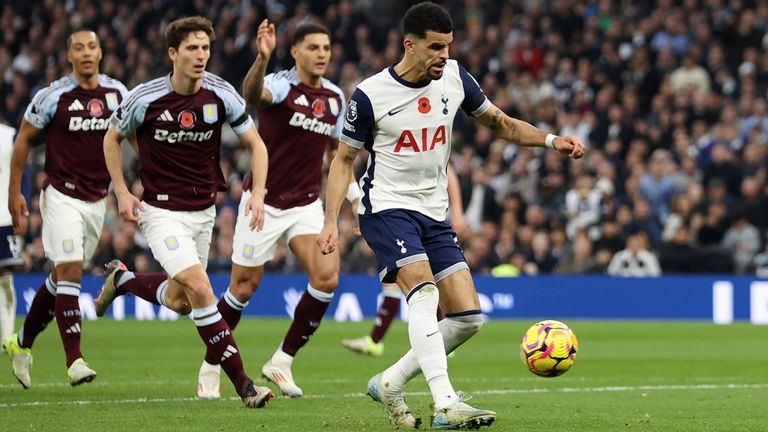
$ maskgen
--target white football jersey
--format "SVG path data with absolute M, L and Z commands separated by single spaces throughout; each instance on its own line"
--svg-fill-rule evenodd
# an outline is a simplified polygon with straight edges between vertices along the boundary
M 448 207 L 447 180 L 447 166 L 451 149 L 452 127 L 455 115 L 459 108 L 476 117 L 484 113 L 491 105 L 474 78 L 454 60 L 448 60 L 441 79 L 414 84 L 404 80 L 390 67 L 360 83 L 348 104 L 341 141 L 357 149 L 366 148 L 370 153 L 367 169 L 360 182 L 363 193 L 359 214 L 368 214 L 390 209 L 403 209 L 416 211 L 437 221 L 445 221 Z
M 14 128 L 0 123 L 0 198 L 0 226 L 8 226 L 12 224 L 11 214 L 8 208 L 8 203 L 9 197 L 8 192 L 10 177 L 11 159 L 16 131 Z

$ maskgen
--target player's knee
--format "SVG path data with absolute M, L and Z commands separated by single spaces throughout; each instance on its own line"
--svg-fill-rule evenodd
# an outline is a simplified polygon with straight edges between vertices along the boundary
M 446 319 L 452 320 L 452 324 L 456 327 L 459 332 L 463 334 L 465 338 L 468 338 L 479 332 L 484 323 L 482 315 L 478 313 L 478 314 L 450 317 Z
M 249 301 L 258 286 L 260 279 L 254 282 L 251 278 L 243 278 L 230 285 L 229 290 L 235 298 L 239 301 L 244 303 Z
M 334 292 L 338 285 L 339 277 L 338 279 L 338 274 L 333 274 L 331 275 L 322 275 L 318 277 L 314 277 L 310 279 L 310 285 L 319 291 L 330 293 Z
M 80 283 L 82 278 L 82 262 L 74 262 L 70 263 L 61 264 L 57 265 L 55 269 L 55 273 L 57 282 L 62 281 L 66 281 Z
M 439 291 L 436 285 L 432 282 L 427 281 L 417 285 L 411 290 L 407 296 L 407 301 L 410 306 L 413 307 L 418 304 L 423 305 L 426 310 L 430 310 L 434 313 L 437 309 L 439 304 Z

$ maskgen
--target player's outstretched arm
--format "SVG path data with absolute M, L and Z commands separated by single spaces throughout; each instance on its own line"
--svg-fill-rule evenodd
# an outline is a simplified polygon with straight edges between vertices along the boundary
M 511 118 L 495 105 L 491 104 L 489 108 L 482 114 L 476 118 L 482 124 L 490 129 L 497 136 L 501 138 L 524 146 L 533 147 L 545 147 L 554 149 L 561 153 L 569 155 L 571 158 L 576 159 L 583 157 L 585 150 L 584 144 L 575 136 L 556 136 L 545 132 L 522 120 Z
M 275 26 L 266 19 L 264 19 L 259 26 L 257 33 L 257 37 L 258 55 L 248 72 L 243 82 L 243 95 L 247 103 L 258 107 L 262 107 L 268 105 L 272 102 L 272 95 L 270 91 L 264 88 L 264 79 L 266 70 L 271 54 L 274 49 L 276 44 L 275 31 Z
M 452 228 L 459 238 L 464 238 L 470 234 L 470 228 L 465 219 L 462 202 L 462 196 L 458 177 L 451 165 L 449 164 L 447 168 L 448 184 L 449 208 Z
M 255 229 L 259 231 L 263 229 L 265 212 L 264 208 L 265 186 L 268 168 L 268 153 L 263 140 L 253 124 L 247 130 L 238 135 L 241 142 L 251 154 L 251 170 L 252 174 L 251 197 L 245 208 L 245 216 L 251 215 L 251 220 L 249 224 L 251 230 Z
M 139 221 L 139 216 L 137 210 L 145 210 L 140 200 L 130 192 L 125 181 L 122 168 L 122 156 L 120 146 L 123 137 L 120 136 L 115 127 L 111 125 L 105 134 L 103 141 L 103 147 L 106 165 L 110 175 L 118 202 L 119 214 L 127 221 Z
M 15 140 L 14 146 L 11 159 L 9 188 L 8 192 L 9 196 L 8 207 L 11 214 L 14 231 L 15 235 L 21 235 L 25 234 L 27 223 L 27 218 L 29 214 L 26 199 L 21 192 L 21 183 L 24 170 L 27 163 L 29 151 L 31 143 L 39 134 L 40 130 L 36 128 L 26 120 L 22 120 L 21 128 Z
M 337 221 L 340 208 L 348 190 L 353 169 L 353 165 L 359 150 L 341 141 L 336 154 L 331 164 L 327 181 L 325 211 L 325 221 L 323 229 L 317 239 L 317 243 L 323 254 L 328 254 L 334 252 L 338 235 L 338 230 Z

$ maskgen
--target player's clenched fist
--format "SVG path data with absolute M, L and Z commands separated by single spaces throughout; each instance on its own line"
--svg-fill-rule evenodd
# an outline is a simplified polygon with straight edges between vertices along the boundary
M 575 136 L 567 136 L 557 137 L 553 142 L 554 148 L 559 152 L 565 154 L 574 159 L 579 159 L 583 157 L 586 149 L 585 146 L 581 140 Z
M 338 227 L 334 224 L 325 224 L 323 228 L 318 236 L 316 241 L 320 249 L 322 254 L 329 254 L 335 252 L 338 235 Z

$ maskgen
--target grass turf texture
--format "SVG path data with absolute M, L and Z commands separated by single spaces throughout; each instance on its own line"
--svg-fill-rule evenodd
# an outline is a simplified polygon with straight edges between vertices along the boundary
M 573 370 L 554 379 L 539 378 L 527 371 L 517 355 L 520 336 L 533 321 L 492 321 L 448 362 L 454 387 L 474 396 L 470 404 L 497 411 L 499 420 L 488 430 L 509 431 L 760 431 L 768 429 L 768 367 L 768 328 L 743 324 L 719 326 L 704 323 L 616 322 L 567 321 L 579 338 L 580 350 Z M 353 354 L 340 346 L 340 339 L 366 334 L 371 323 L 336 323 L 328 319 L 294 362 L 294 375 L 307 396 L 302 399 L 274 398 L 265 409 L 249 410 L 242 406 L 226 376 L 222 374 L 222 401 L 195 400 L 197 370 L 203 357 L 203 347 L 190 321 L 184 318 L 178 322 L 105 320 L 85 323 L 83 349 L 86 359 L 99 374 L 95 382 L 74 388 L 68 386 L 63 351 L 54 323 L 39 337 L 33 349 L 32 390 L 22 390 L 11 373 L 7 355 L 0 356 L 0 419 L 3 431 L 178 431 L 392 431 L 382 407 L 364 395 L 368 378 L 395 361 L 407 346 L 406 325 L 397 321 L 386 338 L 384 356 L 375 358 Z M 288 320 L 244 319 L 235 333 L 248 371 L 261 385 L 260 367 L 278 344 L 288 326 Z M 421 416 L 429 429 L 431 397 L 421 376 L 409 385 L 407 400 L 415 416 Z

